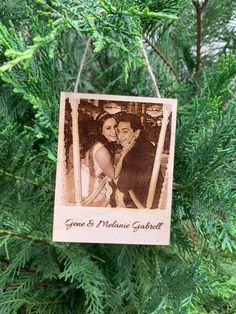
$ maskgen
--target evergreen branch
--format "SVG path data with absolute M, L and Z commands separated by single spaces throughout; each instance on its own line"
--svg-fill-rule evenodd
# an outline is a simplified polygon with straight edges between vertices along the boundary
M 73 252 L 73 248 L 70 250 L 60 250 L 59 261 L 64 263 L 64 267 L 63 272 L 60 272 L 59 279 L 70 280 L 71 283 L 75 281 L 77 290 L 79 288 L 84 290 L 85 295 L 86 299 L 85 303 L 87 306 L 87 313 L 94 314 L 100 314 L 104 313 L 104 300 L 109 297 L 108 283 L 105 278 L 103 273 L 95 262 L 93 262 L 87 252 L 81 247 L 77 250 Z
M 120 10 L 118 9 L 110 3 L 109 3 L 105 1 L 101 1 L 97 6 L 98 10 L 98 14 L 96 14 L 97 17 L 102 16 L 104 16 L 104 11 L 101 11 L 101 9 L 104 9 L 106 13 L 113 14 L 120 14 L 138 16 L 142 18 L 147 18 L 159 20 L 177 20 L 178 18 L 176 15 L 163 12 L 156 12 L 150 11 L 148 7 L 146 7 L 141 11 L 134 7 L 132 7 L 127 10 Z M 60 8 L 64 9 L 64 13 L 69 12 L 78 17 L 78 19 L 82 17 L 74 10 L 62 3 L 51 1 L 48 4 L 46 1 L 42 0 L 34 0 L 35 2 L 40 4 L 44 6 L 45 8 L 49 9 L 49 8 L 55 12 L 61 14 L 58 10 L 53 7 Z M 94 11 L 90 11 L 89 13 L 94 14 Z M 80 8 L 82 9 L 82 5 Z
M 12 264 L 12 261 L 10 259 L 6 258 L 0 256 L 0 262 L 8 265 Z M 28 272 L 29 273 L 42 273 L 40 272 L 36 272 L 38 271 L 34 270 L 27 266 L 27 267 L 25 266 L 23 267 L 21 267 L 21 269 Z
M 176 78 L 178 81 L 178 75 L 174 67 L 173 66 L 163 53 L 155 46 L 154 46 L 146 36 L 144 36 L 144 39 L 145 41 L 153 50 L 160 58 L 169 69 L 170 71 Z
M 25 240 L 36 242 L 42 243 L 50 246 L 55 247 L 55 243 L 53 241 L 47 240 L 46 239 L 32 236 L 29 236 L 15 232 L 10 231 L 8 230 L 0 229 L 0 235 L 7 235 L 11 237 L 17 237 L 21 238 Z
M 138 16 L 142 18 L 147 18 L 159 20 L 163 19 L 168 20 L 177 20 L 178 18 L 177 16 L 172 14 L 168 14 L 164 12 L 156 12 L 150 11 L 148 7 L 146 7 L 141 11 L 136 8 L 137 7 L 132 7 L 127 10 L 120 10 L 113 6 L 112 4 L 105 1 L 99 3 L 100 8 L 103 8 L 107 13 L 114 14 L 120 14 L 129 15 Z M 103 14 L 103 12 L 100 13 Z
M 23 52 L 17 51 L 13 49 L 7 49 L 5 53 L 6 56 L 9 57 L 14 58 L 13 60 L 9 61 L 2 66 L 0 68 L 0 73 L 10 70 L 15 66 L 24 61 L 31 60 L 36 53 L 41 47 L 49 44 L 53 41 L 54 41 L 59 32 L 62 28 L 61 24 L 58 25 L 51 33 L 44 37 L 42 37 L 38 36 L 33 39 L 34 43 L 34 45 L 28 47 L 28 49 Z
M 55 189 L 52 188 L 48 186 L 41 185 L 37 182 L 23 177 L 17 176 L 2 170 L 1 168 L 0 170 L 0 175 L 3 175 L 14 179 L 18 181 L 22 181 L 22 182 L 30 184 L 41 188 L 48 192 L 55 192 Z
M 50 3 L 45 2 L 47 1 L 41 0 L 32 0 L 36 3 L 43 6 L 43 10 L 39 12 L 43 15 L 45 15 L 45 10 L 48 14 L 49 11 L 52 11 L 54 16 L 56 15 L 59 19 L 63 20 L 70 26 L 79 33 L 80 33 L 78 29 L 73 20 L 68 17 L 68 12 L 72 14 L 76 17 L 76 21 L 77 21 L 82 18 L 81 17 L 81 16 L 75 12 L 76 11 L 67 6 L 62 3 L 57 2 L 53 1 L 50 1 Z M 58 10 L 61 8 L 62 9 L 62 13 Z M 52 6 L 54 6 L 58 9 L 56 9 Z
M 30 48 L 23 52 L 22 53 L 11 49 L 12 50 L 7 50 L 5 54 L 7 56 L 11 56 L 15 55 L 15 56 L 19 55 L 15 59 L 10 61 L 6 63 L 2 66 L 0 68 L 0 73 L 10 70 L 15 66 L 21 62 L 27 60 L 31 59 L 35 53 L 41 46 L 41 45 L 36 44 L 38 45 L 31 46 Z
M 39 271 L 33 269 L 28 266 L 23 266 L 25 267 L 21 267 L 21 270 L 26 272 L 31 273 L 43 274 L 43 272 Z M 0 262 L 4 263 L 8 265 L 9 265 L 13 262 L 9 259 L 7 259 L 3 257 L 0 257 Z
M 7 304 L 18 302 L 22 302 L 22 304 L 30 304 L 28 305 L 32 306 L 32 304 L 37 305 L 46 304 L 44 303 L 51 304 L 57 304 L 66 303 L 68 302 L 63 300 L 59 301 L 44 301 L 46 300 L 39 301 L 35 301 L 24 299 L 22 299 L 18 298 L 20 299 L 9 300 L 2 302 L 0 300 L 0 304 L 1 306 Z
M 45 283 L 35 283 L 31 286 L 33 287 L 44 288 L 48 288 L 52 289 L 57 287 L 56 286 L 51 284 Z M 3 287 L 4 290 L 10 289 L 12 289 L 22 286 L 19 284 L 10 284 Z
M 175 188 L 175 192 L 183 192 L 194 186 L 202 177 L 206 177 L 208 174 L 216 169 L 220 166 L 221 158 L 218 158 L 215 162 L 210 165 L 202 174 L 200 174 L 196 177 L 192 181 L 185 185 L 179 188 Z
M 132 14 L 132 15 L 141 17 L 142 18 L 147 18 L 159 20 L 165 19 L 163 20 L 176 20 L 179 18 L 175 15 L 171 14 L 167 14 L 163 12 L 150 12 L 148 8 L 146 8 L 142 11 L 138 11 L 138 10 L 134 8 L 131 8 L 127 11 L 118 11 L 113 13 L 116 13 L 128 15 Z

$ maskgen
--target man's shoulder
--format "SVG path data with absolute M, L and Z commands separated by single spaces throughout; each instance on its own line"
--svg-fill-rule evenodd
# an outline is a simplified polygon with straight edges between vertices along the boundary
M 154 145 L 150 142 L 144 138 L 142 137 L 141 137 L 137 139 L 135 146 L 139 151 L 140 149 L 143 153 L 147 152 L 154 153 L 155 149 Z

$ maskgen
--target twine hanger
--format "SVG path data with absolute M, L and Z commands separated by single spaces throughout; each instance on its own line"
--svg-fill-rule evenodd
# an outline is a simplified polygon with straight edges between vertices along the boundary
M 149 60 L 148 56 L 143 43 L 142 39 L 140 39 L 141 52 L 144 59 L 146 63 L 148 71 L 151 77 L 153 84 L 154 89 L 158 98 L 161 98 L 157 82 L 157 80 L 154 74 L 151 66 Z M 91 43 L 91 37 L 89 37 L 87 41 L 85 49 L 81 60 L 79 70 L 74 88 L 74 93 L 78 92 L 78 87 L 80 83 L 81 74 L 83 70 L 88 50 Z
M 78 87 L 80 83 L 80 79 L 82 71 L 84 67 L 86 57 L 91 41 L 91 37 L 89 37 L 87 41 L 85 49 L 80 63 L 80 66 L 76 81 L 74 89 L 74 93 L 77 93 L 78 91 Z
M 153 86 L 155 90 L 156 94 L 158 98 L 162 98 L 161 97 L 158 86 L 156 78 L 154 74 L 148 58 L 148 56 L 143 43 L 141 39 L 140 38 L 141 52 L 142 54 L 146 63 L 148 71 L 149 71 L 153 84 Z
M 130 195 L 137 208 L 147 208 L 151 209 L 153 204 L 159 172 L 160 171 L 161 157 L 164 145 L 165 135 L 168 123 L 169 112 L 165 112 L 163 116 L 162 126 L 160 135 L 161 143 L 158 143 L 155 156 L 154 165 L 152 172 L 146 204 L 144 205 L 139 202 L 132 188 L 129 192 Z M 78 120 L 78 112 L 73 105 L 72 114 L 74 121 L 73 137 L 76 136 L 76 141 L 77 145 L 73 145 L 73 151 L 74 161 L 75 167 L 78 171 L 74 171 L 77 173 L 77 177 L 74 181 L 78 183 L 74 185 L 77 187 L 76 191 L 76 203 L 81 204 L 81 182 L 78 176 L 80 165 L 80 157 L 78 143 L 79 143 Z M 140 40 L 140 46 L 142 55 L 146 63 L 148 71 L 149 71 L 157 97 L 161 98 L 156 78 L 151 67 L 146 50 L 141 39 Z M 75 94 L 77 92 L 80 81 L 81 74 L 84 66 L 87 53 L 91 42 L 90 36 L 87 41 L 86 45 L 81 61 L 74 89 Z

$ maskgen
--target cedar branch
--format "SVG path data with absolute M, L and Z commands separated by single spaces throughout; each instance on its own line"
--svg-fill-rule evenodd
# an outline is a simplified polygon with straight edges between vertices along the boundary
M 39 242 L 47 245 L 55 247 L 54 246 L 56 245 L 52 241 L 37 237 L 29 236 L 19 233 L 7 230 L 1 229 L 0 230 L 0 235 L 7 235 L 11 237 L 17 237 L 21 238 L 25 240 L 27 240 L 35 242 Z
M 52 188 L 48 186 L 41 185 L 37 182 L 26 178 L 14 175 L 5 171 L 1 169 L 0 170 L 0 175 L 3 175 L 14 179 L 18 181 L 22 181 L 22 182 L 30 184 L 35 186 L 40 187 L 46 191 L 49 192 L 54 192 L 56 191 Z
M 36 270 L 31 268 L 28 266 L 23 266 L 25 267 L 21 267 L 21 270 L 26 272 L 31 273 L 43 274 L 43 272 L 39 271 Z M 3 263 L 9 265 L 12 263 L 12 260 L 2 257 L 0 257 L 0 263 Z M 1 268 L 0 271 L 2 271 Z
M 155 46 L 154 46 L 146 36 L 144 36 L 144 39 L 145 41 L 152 49 L 160 58 L 167 66 L 168 67 L 170 71 L 176 78 L 178 81 L 178 75 L 174 67 L 173 66 L 162 52 Z

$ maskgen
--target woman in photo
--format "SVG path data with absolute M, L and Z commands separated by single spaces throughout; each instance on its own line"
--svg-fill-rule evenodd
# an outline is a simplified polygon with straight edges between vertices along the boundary
M 118 177 L 122 166 L 122 162 L 124 157 L 129 150 L 130 146 L 123 148 L 116 166 L 114 166 L 115 152 L 117 145 L 117 138 L 116 131 L 117 121 L 114 115 L 104 112 L 98 115 L 95 121 L 96 122 L 95 131 L 89 136 L 86 134 L 80 134 L 81 142 L 81 153 L 82 157 L 81 174 L 82 190 L 83 206 L 96 206 L 105 207 L 110 205 L 110 199 L 113 191 L 111 182 Z

